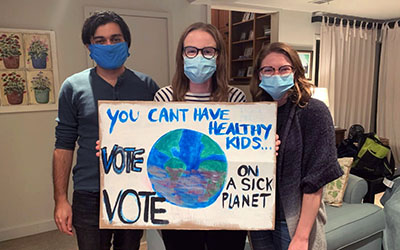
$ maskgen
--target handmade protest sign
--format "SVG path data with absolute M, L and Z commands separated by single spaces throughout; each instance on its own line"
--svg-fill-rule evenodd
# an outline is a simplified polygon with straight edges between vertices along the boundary
M 276 103 L 251 103 L 243 104 L 172 102 L 167 103 L 139 102 L 99 101 L 99 120 L 101 152 L 100 159 L 100 228 L 216 229 L 237 229 L 246 230 L 273 229 L 275 217 L 275 168 Z

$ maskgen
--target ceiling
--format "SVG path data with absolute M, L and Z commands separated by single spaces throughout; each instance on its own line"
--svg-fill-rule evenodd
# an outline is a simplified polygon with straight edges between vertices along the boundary
M 260 8 L 263 10 L 277 10 L 281 9 L 298 11 L 309 12 L 321 11 L 343 15 L 362 17 L 372 19 L 380 19 L 384 20 L 393 19 L 400 19 L 400 0 L 324 0 L 189 0 L 190 2 L 197 3 L 206 3 L 212 5 L 232 6 L 237 8 L 240 7 L 255 9 Z M 325 3 L 320 4 L 311 3 L 314 1 L 323 2 Z

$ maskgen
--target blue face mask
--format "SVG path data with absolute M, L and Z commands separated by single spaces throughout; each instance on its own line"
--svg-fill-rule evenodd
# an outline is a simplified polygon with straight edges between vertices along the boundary
M 294 82 L 293 73 L 290 74 L 286 76 L 274 75 L 269 77 L 263 76 L 262 75 L 262 80 L 258 87 L 260 87 L 266 91 L 274 100 L 278 100 L 282 98 L 285 93 L 293 86 L 294 86 Z
M 126 42 L 119 43 L 110 45 L 92 44 L 89 45 L 90 57 L 101 67 L 105 69 L 116 69 L 122 66 L 125 62 L 128 56 L 130 55 L 128 51 L 128 46 Z
M 205 59 L 203 56 L 199 55 L 194 58 L 190 59 L 191 58 L 184 57 L 184 73 L 192 82 L 197 84 L 201 84 L 205 82 L 210 78 L 211 78 L 214 73 L 216 70 L 216 60 L 215 58 L 209 59 Z

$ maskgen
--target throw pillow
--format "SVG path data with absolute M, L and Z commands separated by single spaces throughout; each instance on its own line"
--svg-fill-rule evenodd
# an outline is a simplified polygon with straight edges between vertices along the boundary
M 323 198 L 324 202 L 330 204 L 328 205 L 340 207 L 342 204 L 344 195 L 346 188 L 353 159 L 352 157 L 343 157 L 345 158 L 340 158 L 339 157 L 338 162 L 344 173 L 342 176 L 335 180 L 329 183 L 325 186 L 323 194 Z

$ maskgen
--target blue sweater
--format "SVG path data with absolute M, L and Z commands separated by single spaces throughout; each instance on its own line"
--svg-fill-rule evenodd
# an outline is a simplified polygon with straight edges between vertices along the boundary
M 74 190 L 81 190 L 95 192 L 99 192 L 99 160 L 96 156 L 95 143 L 99 138 L 98 115 L 98 100 L 153 100 L 154 95 L 159 88 L 155 82 L 148 76 L 139 72 L 126 69 L 123 74 L 119 77 L 115 86 L 112 86 L 104 80 L 96 73 L 95 68 L 92 68 L 73 75 L 67 78 L 62 85 L 59 96 L 59 105 L 58 116 L 56 120 L 58 124 L 55 131 L 56 137 L 55 147 L 61 149 L 74 150 L 76 142 L 78 143 L 77 162 L 73 169 Z

